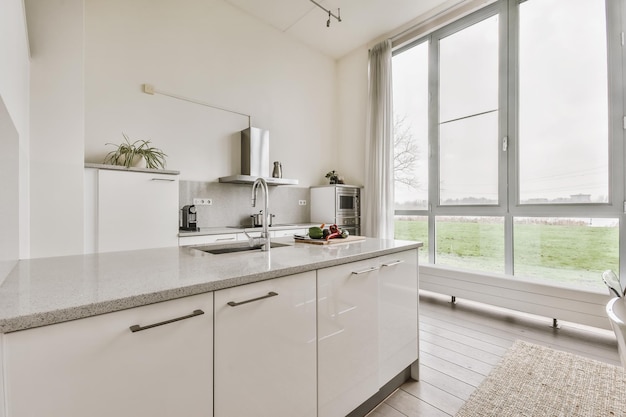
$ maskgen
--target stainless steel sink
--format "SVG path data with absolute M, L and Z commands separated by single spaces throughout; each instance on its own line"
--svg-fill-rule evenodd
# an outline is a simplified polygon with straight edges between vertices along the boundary
M 233 245 L 216 247 L 215 245 L 211 246 L 194 247 L 194 249 L 198 250 L 212 254 L 222 254 L 253 251 L 261 250 L 261 246 L 254 246 L 250 247 L 247 243 L 244 245 Z M 270 242 L 270 247 L 274 248 L 286 246 L 291 246 L 288 244 L 274 242 Z

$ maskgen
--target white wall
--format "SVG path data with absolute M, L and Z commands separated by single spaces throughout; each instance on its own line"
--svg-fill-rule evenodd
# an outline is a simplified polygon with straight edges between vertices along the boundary
M 104 144 L 122 142 L 122 131 L 135 139 L 149 139 L 168 154 L 168 168 L 181 171 L 182 180 L 217 181 L 218 177 L 240 173 L 239 131 L 248 126 L 248 118 L 163 96 L 143 94 L 141 85 L 148 82 L 159 89 L 252 115 L 252 124 L 271 129 L 270 159 L 282 161 L 284 177 L 299 179 L 302 186 L 325 183 L 324 173 L 335 165 L 336 121 L 336 65 L 334 61 L 251 17 L 221 0 L 26 0 L 32 58 L 31 97 L 31 248 L 33 257 L 80 253 L 83 247 L 83 162 L 101 162 L 111 148 Z
M 83 0 L 26 0 L 26 4 L 31 52 L 30 164 L 31 210 L 31 257 L 55 256 L 81 253 L 83 248 L 83 157 L 84 153 L 83 92 Z
M 15 174 L 19 173 L 19 136 L 6 107 L 0 96 L 0 214 L 0 285 L 4 278 L 19 257 L 19 215 L 19 176 Z
M 181 180 L 216 181 L 219 177 L 240 173 L 240 152 L 239 131 L 249 126 L 245 117 L 160 95 L 147 95 L 141 91 L 142 84 L 149 83 L 161 90 L 251 115 L 252 125 L 270 129 L 270 161 L 282 161 L 284 178 L 297 178 L 303 186 L 325 183 L 324 175 L 334 164 L 336 135 L 335 120 L 335 61 L 295 41 L 288 35 L 258 21 L 221 0 L 85 0 L 85 161 L 100 163 L 111 148 L 105 143 L 121 143 L 123 131 L 134 139 L 148 139 L 168 154 L 167 168 L 181 171 Z
M 9 162 L 13 170 L 9 179 L 3 177 L 3 181 L 10 181 L 10 185 L 1 182 L 0 205 L 5 216 L 10 216 L 3 219 L 6 223 L 0 226 L 0 234 L 4 240 L 0 255 L 0 259 L 4 260 L 28 256 L 29 241 L 28 192 L 28 165 L 29 127 L 28 123 L 29 87 L 29 59 L 26 24 L 22 0 L 3 0 L 0 4 L 0 102 L 2 102 L 0 113 L 0 124 L 2 128 L 2 158 L 6 166 Z
M 19 134 L 24 136 L 28 130 L 28 97 L 29 63 L 26 24 L 22 0 L 1 0 L 0 5 L 0 94 Z
M 20 255 L 20 242 L 26 246 L 29 240 L 20 238 L 20 226 L 28 220 L 27 212 L 28 202 L 27 196 L 28 180 L 26 173 L 28 154 L 28 89 L 29 67 L 26 23 L 21 0 L 2 0 L 0 4 L 0 286 Z M 5 417 L 4 371 L 1 358 L 0 361 L 0 417 Z M 0 358 L 3 357 L 3 338 L 0 334 Z

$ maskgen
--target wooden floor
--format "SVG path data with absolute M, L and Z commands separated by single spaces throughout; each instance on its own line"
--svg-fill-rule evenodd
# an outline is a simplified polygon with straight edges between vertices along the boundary
M 613 332 L 560 321 L 558 331 L 551 328 L 553 319 L 518 313 L 504 309 L 495 308 L 461 299 L 452 304 L 450 298 L 433 293 L 421 292 L 420 300 L 420 382 L 408 381 L 371 412 L 367 417 L 440 416 L 453 416 L 492 369 L 517 338 L 522 340 L 577 354 L 616 365 L 620 365 L 615 336 Z

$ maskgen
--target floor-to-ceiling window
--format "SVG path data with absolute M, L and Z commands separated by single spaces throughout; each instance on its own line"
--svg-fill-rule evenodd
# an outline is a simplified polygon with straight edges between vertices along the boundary
M 622 64 L 621 0 L 502 0 L 395 50 L 393 60 L 394 95 L 396 238 L 424 241 L 420 261 L 440 265 L 526 277 L 588 289 L 605 290 L 600 273 L 606 269 L 620 270 L 620 236 L 624 213 L 624 136 Z

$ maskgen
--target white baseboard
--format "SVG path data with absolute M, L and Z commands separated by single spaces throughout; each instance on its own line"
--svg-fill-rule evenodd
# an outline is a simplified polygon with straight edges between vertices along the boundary
M 605 306 L 611 298 L 608 294 L 604 294 L 561 286 L 544 284 L 526 279 L 516 278 L 504 275 L 470 272 L 453 268 L 430 265 L 419 265 L 419 285 L 420 289 L 426 290 L 519 311 L 610 330 L 610 323 L 606 313 Z

